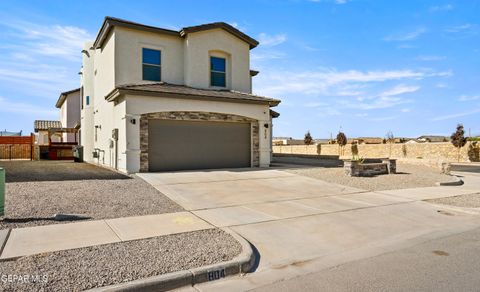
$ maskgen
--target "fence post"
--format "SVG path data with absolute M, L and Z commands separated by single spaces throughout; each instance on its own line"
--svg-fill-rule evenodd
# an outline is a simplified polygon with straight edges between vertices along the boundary
M 5 170 L 4 168 L 0 168 L 0 216 L 4 216 L 5 197 Z
M 30 138 L 30 160 L 33 161 L 34 151 L 34 137 L 33 133 L 31 133 Z

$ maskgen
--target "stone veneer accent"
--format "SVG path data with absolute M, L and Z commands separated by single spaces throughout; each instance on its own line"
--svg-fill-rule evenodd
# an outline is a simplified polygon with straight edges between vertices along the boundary
M 149 143 L 148 138 L 149 133 L 148 128 L 148 122 L 153 119 L 172 120 L 197 121 L 207 121 L 230 122 L 247 122 L 251 124 L 251 132 L 252 154 L 251 153 L 252 161 L 252 167 L 258 167 L 260 162 L 259 139 L 259 124 L 257 120 L 237 115 L 208 112 L 184 111 L 177 111 L 173 112 L 159 112 L 142 114 L 140 118 L 140 172 L 149 172 L 148 147 Z
M 344 166 L 345 174 L 349 176 L 354 176 L 356 177 L 361 176 L 365 177 L 374 176 L 384 174 L 396 174 L 396 159 L 381 159 L 382 162 L 378 163 L 368 163 L 358 161 L 348 160 L 344 160 Z

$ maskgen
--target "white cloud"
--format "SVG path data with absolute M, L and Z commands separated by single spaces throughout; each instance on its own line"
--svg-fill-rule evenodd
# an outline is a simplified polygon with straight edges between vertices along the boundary
M 269 35 L 265 33 L 260 33 L 258 38 L 259 40 L 260 45 L 267 47 L 270 47 L 279 45 L 283 43 L 287 40 L 287 36 L 285 34 Z
M 41 108 L 35 105 L 27 103 L 21 102 L 13 102 L 6 99 L 0 96 L 0 112 L 13 113 L 31 116 L 32 114 L 36 116 L 45 117 L 54 117 L 58 116 L 58 111 L 54 109 L 52 104 L 52 109 Z
M 251 60 L 254 61 L 260 61 L 276 59 L 282 59 L 286 57 L 287 56 L 286 53 L 273 51 L 265 52 L 260 51 L 256 51 L 251 53 Z
M 469 111 L 458 113 L 446 115 L 436 117 L 436 118 L 431 119 L 431 121 L 440 121 L 457 118 L 471 115 L 475 114 L 480 113 L 480 109 L 476 109 L 476 110 Z
M 421 88 L 418 86 L 408 86 L 401 84 L 392 88 L 381 93 L 380 96 L 392 96 L 401 95 L 403 94 L 415 92 L 419 90 Z
M 448 11 L 453 10 L 454 6 L 450 4 L 446 4 L 442 5 L 431 6 L 428 11 L 433 12 Z
M 459 101 L 471 101 L 478 100 L 480 99 L 480 95 L 473 96 L 463 95 L 458 98 Z
M 345 107 L 358 110 L 368 110 L 383 109 L 392 107 L 413 102 L 410 100 L 404 99 L 400 97 L 386 97 L 380 96 L 380 97 L 373 99 L 367 101 L 353 102 L 349 100 L 345 100 L 339 101 L 339 105 L 340 104 Z
M 466 24 L 455 26 L 450 27 L 444 30 L 447 32 L 452 33 L 458 33 L 467 31 L 472 29 L 475 27 L 474 25 L 469 23 L 464 23 Z
M 297 94 L 331 96 L 357 96 L 365 94 L 364 87 L 374 83 L 379 83 L 387 81 L 408 80 L 419 80 L 431 77 L 447 77 L 453 74 L 449 71 L 439 72 L 407 70 L 367 71 L 350 70 L 346 71 L 339 71 L 332 69 L 324 69 L 326 70 L 297 72 L 287 71 L 264 71 L 260 77 L 256 80 L 256 87 L 262 95 L 271 96 L 283 96 L 290 93 Z M 394 89 L 399 92 L 412 92 L 419 89 L 416 87 L 401 85 L 391 90 L 392 95 Z M 371 96 L 377 96 L 378 94 L 370 95 Z
M 92 36 L 85 30 L 81 28 L 73 26 L 53 25 L 42 25 L 21 21 L 4 20 L 0 22 L 0 26 L 4 26 L 11 29 L 12 37 L 17 38 L 22 43 L 18 46 L 22 53 L 29 55 L 40 55 L 53 56 L 56 58 L 64 58 L 70 60 L 79 60 L 81 56 L 80 52 L 83 46 L 85 41 L 92 39 Z
M 427 30 L 425 28 L 421 27 L 406 33 L 402 33 L 394 34 L 387 36 L 383 39 L 386 41 L 411 41 L 416 39 L 423 34 L 427 32 Z
M 403 113 L 407 113 L 411 111 L 411 109 L 409 108 L 405 108 L 401 109 L 402 114 Z
M 435 86 L 435 87 L 440 88 L 448 88 L 448 85 L 444 83 L 437 83 Z
M 427 55 L 420 55 L 422 56 L 418 56 L 416 59 L 420 61 L 438 61 L 445 60 L 446 58 L 445 56 Z

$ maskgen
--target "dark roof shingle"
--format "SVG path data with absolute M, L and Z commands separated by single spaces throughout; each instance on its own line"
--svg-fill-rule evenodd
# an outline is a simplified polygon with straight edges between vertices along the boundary
M 171 35 L 180 37 L 184 37 L 189 33 L 191 33 L 213 29 L 222 29 L 228 32 L 249 44 L 251 50 L 259 44 L 257 40 L 254 39 L 232 26 L 224 22 L 217 22 L 195 26 L 185 27 L 178 31 L 151 26 L 138 23 L 118 18 L 106 16 L 104 21 L 100 30 L 98 33 L 93 45 L 94 48 L 100 48 L 103 44 L 111 29 L 115 26 L 123 27 L 151 32 Z
M 34 128 L 35 132 L 38 132 L 40 130 L 47 130 L 50 128 L 62 128 L 61 122 L 60 121 L 44 120 L 35 120 L 34 123 Z
M 223 90 L 201 89 L 180 85 L 176 85 L 162 82 L 153 83 L 131 84 L 118 86 L 104 98 L 108 101 L 113 101 L 121 94 L 125 94 L 156 95 L 162 97 L 172 97 L 211 100 L 222 100 L 236 102 L 245 102 L 269 104 L 271 106 L 275 106 L 279 104 L 281 100 L 256 95 L 230 90 Z

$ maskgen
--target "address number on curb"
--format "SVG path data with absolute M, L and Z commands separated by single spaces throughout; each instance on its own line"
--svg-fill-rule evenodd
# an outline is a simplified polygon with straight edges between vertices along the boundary
M 223 278 L 225 278 L 225 269 L 223 268 L 218 270 L 213 271 L 209 271 L 207 275 L 208 275 L 208 281 L 212 281 L 217 280 Z

